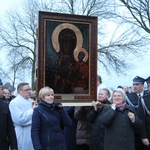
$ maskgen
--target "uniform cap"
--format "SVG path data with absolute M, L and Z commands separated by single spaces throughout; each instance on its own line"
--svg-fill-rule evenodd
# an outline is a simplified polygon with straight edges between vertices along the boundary
M 137 76 L 133 79 L 133 83 L 138 84 L 144 84 L 145 80 L 144 78 Z
M 146 83 L 149 84 L 150 84 L 150 76 L 146 79 Z

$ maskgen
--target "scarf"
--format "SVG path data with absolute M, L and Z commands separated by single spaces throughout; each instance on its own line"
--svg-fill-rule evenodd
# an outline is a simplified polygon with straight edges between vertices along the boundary
M 122 111 L 126 108 L 125 107 L 126 103 L 125 102 L 123 103 L 116 107 L 118 108 L 115 109 Z

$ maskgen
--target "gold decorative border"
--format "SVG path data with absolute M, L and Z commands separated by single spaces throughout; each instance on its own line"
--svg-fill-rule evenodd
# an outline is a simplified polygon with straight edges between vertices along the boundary
M 65 29 L 69 25 L 73 23 L 85 24 L 89 24 L 90 28 L 89 35 L 90 38 L 89 43 L 89 54 L 85 52 L 85 51 L 82 47 L 82 37 L 80 37 L 81 41 L 79 43 L 78 49 L 74 51 L 74 56 L 77 62 L 78 51 L 81 51 L 86 53 L 86 57 L 84 59 L 85 62 L 89 57 L 89 69 L 90 67 L 89 76 L 89 93 L 87 94 L 55 94 L 55 99 L 61 100 L 61 101 L 67 104 L 68 102 L 73 104 L 72 102 L 81 104 L 81 102 L 85 103 L 85 100 L 88 100 L 89 102 L 94 99 L 96 99 L 97 91 L 97 17 L 86 16 L 74 15 L 55 13 L 39 11 L 38 33 L 38 34 L 38 43 L 37 62 L 37 74 L 36 87 L 37 93 L 41 88 L 45 86 L 45 45 L 44 43 L 46 39 L 44 34 L 46 29 L 46 22 L 47 20 L 61 22 L 66 23 L 59 27 L 64 29 L 63 25 L 65 25 Z M 73 26 L 71 26 L 77 35 L 80 36 L 77 32 L 76 28 Z M 56 41 L 55 37 L 52 41 Z M 67 100 L 67 102 L 64 102 L 64 100 Z M 57 47 L 56 50 L 58 50 Z

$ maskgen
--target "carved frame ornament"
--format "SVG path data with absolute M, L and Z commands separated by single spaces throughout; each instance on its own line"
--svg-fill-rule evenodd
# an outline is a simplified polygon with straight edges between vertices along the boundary
M 93 17 L 77 15 L 73 15 L 47 12 L 39 11 L 38 25 L 37 54 L 37 74 L 36 87 L 37 93 L 43 86 L 48 86 L 54 89 L 55 95 L 55 100 L 65 103 L 69 105 L 91 102 L 92 100 L 96 99 L 97 91 L 97 17 Z

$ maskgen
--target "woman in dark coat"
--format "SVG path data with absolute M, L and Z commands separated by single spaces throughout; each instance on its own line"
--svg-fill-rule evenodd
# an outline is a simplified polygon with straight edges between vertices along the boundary
M 7 103 L 1 100 L 0 101 L 0 150 L 9 150 L 9 145 L 11 149 L 12 150 L 17 150 L 17 141 L 14 127 L 11 116 L 8 105 Z
M 64 126 L 70 126 L 71 124 L 71 120 L 69 116 L 62 106 L 63 105 L 54 102 L 54 90 L 48 87 L 43 87 L 39 92 L 39 98 L 41 101 L 38 106 L 38 107 L 34 109 L 32 120 L 31 136 L 32 138 L 33 145 L 35 150 L 67 150 L 65 141 L 64 132 L 63 133 Z
M 107 88 L 101 89 L 100 90 L 98 94 L 98 101 L 94 101 L 92 102 L 93 108 L 87 115 L 87 119 L 92 123 L 92 128 L 90 144 L 90 150 L 104 150 L 104 127 L 102 123 L 101 122 L 101 116 L 105 111 L 104 106 L 99 107 L 98 104 L 112 104 L 110 103 L 112 102 L 108 101 L 108 98 L 110 97 L 110 93 L 108 89 Z
M 134 131 L 139 129 L 140 131 L 141 125 L 141 120 L 139 120 L 135 112 L 135 110 L 125 103 L 125 92 L 123 91 L 124 90 L 119 88 L 115 90 L 114 89 L 112 96 L 112 103 L 113 103 L 109 109 L 103 115 L 101 119 L 102 119 L 102 123 L 104 124 L 105 128 L 104 148 L 104 150 L 135 150 L 134 140 Z

